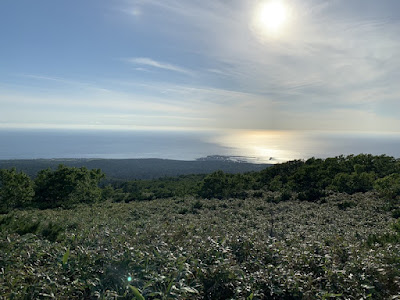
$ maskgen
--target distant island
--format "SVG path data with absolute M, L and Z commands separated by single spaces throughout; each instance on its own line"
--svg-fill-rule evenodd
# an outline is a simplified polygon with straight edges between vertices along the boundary
M 249 162 L 249 159 L 256 159 L 254 156 L 253 158 L 242 156 L 237 156 L 219 155 L 208 155 L 208 156 L 196 159 L 196 161 L 226 161 L 230 162 L 247 163 Z
M 197 158 L 196 161 L 224 161 L 242 163 L 246 163 L 259 164 L 258 160 L 260 159 L 256 157 L 242 156 L 222 155 L 210 155 L 201 158 Z M 275 161 L 275 158 L 271 157 L 269 157 L 268 161 Z

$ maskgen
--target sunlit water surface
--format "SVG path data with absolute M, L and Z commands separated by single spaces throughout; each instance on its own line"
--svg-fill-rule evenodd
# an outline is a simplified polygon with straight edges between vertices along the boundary
M 253 162 L 260 162 L 275 163 L 295 159 L 305 159 L 311 157 L 319 157 L 324 158 L 342 154 L 346 155 L 363 153 L 380 154 L 386 154 L 391 156 L 400 157 L 400 133 L 356 133 L 305 131 L 184 131 L 110 131 L 46 130 L 0 130 L 0 159 L 64 158 L 159 158 L 185 160 L 192 160 L 210 155 L 242 156 Z

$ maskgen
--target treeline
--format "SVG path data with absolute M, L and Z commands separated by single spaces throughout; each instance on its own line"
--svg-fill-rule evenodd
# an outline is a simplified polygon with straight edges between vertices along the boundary
M 276 192 L 277 196 L 273 201 L 288 200 L 292 198 L 308 201 L 317 201 L 330 193 L 335 192 L 351 194 L 376 190 L 384 196 L 393 200 L 400 196 L 400 160 L 385 155 L 375 156 L 368 154 L 338 156 L 333 158 L 321 159 L 311 158 L 307 160 L 297 160 L 275 165 L 258 172 L 250 172 L 242 174 L 231 174 L 221 171 L 217 171 L 207 175 L 198 175 L 184 176 L 154 180 L 142 180 L 119 182 L 115 182 L 107 188 L 113 196 L 115 201 L 149 200 L 153 199 L 189 195 L 204 198 L 230 198 L 263 197 L 266 191 Z
M 273 166 L 258 172 L 246 174 L 237 174 L 233 175 L 220 172 L 213 173 L 204 178 L 199 194 L 204 197 L 222 198 L 240 196 L 245 192 L 251 190 L 260 190 L 276 192 L 280 192 L 283 200 L 288 199 L 294 196 L 300 200 L 314 201 L 324 197 L 330 192 L 337 192 L 351 194 L 370 191 L 375 189 L 387 198 L 394 199 L 400 195 L 400 160 L 385 155 L 375 156 L 368 154 L 338 156 L 333 158 L 321 159 L 311 158 L 307 160 L 295 160 Z
M 261 186 L 264 186 L 270 190 L 287 190 L 298 193 L 299 200 L 316 200 L 324 196 L 328 191 L 332 191 L 353 194 L 359 192 L 365 192 L 373 190 L 374 188 L 392 198 L 397 196 L 399 191 L 396 186 L 400 172 L 400 160 L 385 155 L 375 156 L 368 154 L 361 154 L 359 155 L 339 156 L 334 158 L 320 159 L 312 158 L 305 161 L 297 160 L 278 165 L 273 168 L 267 169 L 259 173 L 259 181 Z
M 94 203 L 101 200 L 102 196 L 102 190 L 99 186 L 99 182 L 104 176 L 100 169 L 89 170 L 85 167 L 77 168 L 60 165 L 56 170 L 46 169 L 39 172 L 33 181 L 29 176 L 22 172 L 17 172 L 15 168 L 0 170 L 0 213 L 6 213 L 13 209 L 18 209 L 32 207 L 43 209 L 60 207 L 65 208 L 70 208 L 79 203 Z
M 174 177 L 182 175 L 201 174 L 208 174 L 217 170 L 221 170 L 227 173 L 242 173 L 254 171 L 259 171 L 269 166 L 268 164 L 256 164 L 231 161 L 227 160 L 223 161 L 184 161 L 165 159 L 36 159 L 32 160 L 0 160 L 0 169 L 9 169 L 15 167 L 17 171 L 21 171 L 34 178 L 40 170 L 49 168 L 55 171 L 60 164 L 70 167 L 93 169 L 101 169 L 106 175 L 108 180 L 118 179 L 123 180 L 148 179 L 153 179 L 165 177 Z
M 332 192 L 346 193 L 350 194 L 375 190 L 390 200 L 396 200 L 400 195 L 400 160 L 385 155 L 375 156 L 368 154 L 361 154 L 322 159 L 311 158 L 307 160 L 297 160 L 275 165 L 258 172 L 251 172 L 243 174 L 231 174 L 221 171 L 217 171 L 207 175 L 186 175 L 150 180 L 139 180 L 127 181 L 117 180 L 109 181 L 105 185 L 104 174 L 99 168 L 90 170 L 85 167 L 69 167 L 61 165 L 55 170 L 49 169 L 41 170 L 33 180 L 23 172 L 18 172 L 14 169 L 0 169 L 0 212 L 7 212 L 14 208 L 36 207 L 40 208 L 71 207 L 78 203 L 94 203 L 99 201 L 108 200 L 116 202 L 125 202 L 185 196 L 190 195 L 203 198 L 230 198 L 263 197 L 266 191 L 276 192 L 277 196 L 271 200 L 276 201 L 288 200 L 293 198 L 308 201 L 317 201 Z

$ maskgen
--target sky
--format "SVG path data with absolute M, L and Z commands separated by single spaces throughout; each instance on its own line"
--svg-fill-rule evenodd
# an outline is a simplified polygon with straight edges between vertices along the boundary
M 400 1 L 396 0 L 271 0 L 285 8 L 280 24 L 269 24 L 270 19 L 279 16 L 279 11 L 264 13 L 269 1 L 245 0 L 162 0 L 73 0 L 65 1 L 43 0 L 0 0 L 0 128 L 140 129 L 187 130 L 308 130 L 331 131 L 400 132 Z

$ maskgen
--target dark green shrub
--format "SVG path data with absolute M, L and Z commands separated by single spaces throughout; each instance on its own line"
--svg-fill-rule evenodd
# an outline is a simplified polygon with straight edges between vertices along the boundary
M 131 198 L 129 193 L 125 193 L 120 190 L 116 190 L 113 195 L 112 197 L 112 201 L 115 202 L 124 202 L 126 203 L 132 201 L 133 199 Z
M 201 183 L 197 194 L 201 197 L 211 199 L 211 198 L 224 199 L 232 197 L 233 198 L 245 199 L 248 195 L 247 190 L 253 188 L 255 184 L 253 176 L 246 174 L 247 175 L 239 174 L 226 174 L 221 171 L 217 171 L 206 176 Z
M 205 273 L 201 273 L 200 278 L 202 282 L 204 291 L 204 299 L 216 300 L 231 299 L 235 294 L 235 285 L 236 275 L 232 271 L 227 268 L 220 267 L 215 270 L 209 270 Z
M 260 172 L 260 182 L 265 185 L 268 185 L 276 176 L 280 176 L 280 180 L 283 185 L 287 183 L 288 182 L 288 178 L 296 172 L 300 167 L 304 165 L 304 161 L 300 160 L 292 160 L 294 161 L 289 161 L 285 163 L 279 164 L 274 165 L 273 167 L 267 168 Z
M 188 209 L 186 208 L 181 208 L 178 210 L 178 214 L 183 214 L 181 215 L 186 214 L 188 213 Z
M 350 173 L 352 174 L 344 173 L 340 173 L 335 176 L 332 183 L 332 188 L 339 192 L 344 192 L 350 194 L 361 192 L 366 192 L 373 189 L 373 185 L 375 180 L 375 173 L 369 173 L 364 172 L 360 173 Z
M 270 203 L 278 203 L 279 201 L 280 200 L 276 197 L 272 195 L 269 195 L 266 199 L 267 202 Z
M 33 233 L 34 234 L 37 232 L 40 225 L 40 221 L 38 220 L 33 220 L 31 217 L 27 216 L 17 216 L 13 214 L 10 214 L 0 218 L 0 229 L 3 230 L 9 230 L 9 231 L 18 233 L 20 235 L 24 235 L 29 233 Z
M 397 222 L 393 224 L 393 228 L 396 232 L 396 233 L 400 235 L 400 220 L 397 220 Z
M 56 242 L 61 233 L 65 230 L 63 227 L 58 224 L 51 222 L 50 221 L 47 225 L 42 228 L 40 234 L 46 239 L 52 242 Z
M 102 191 L 102 199 L 104 200 L 108 200 L 113 199 L 116 191 L 115 190 L 109 183 L 108 185 L 103 188 Z
M 346 210 L 348 208 L 352 208 L 357 206 L 357 203 L 353 201 L 344 201 L 342 202 L 337 204 L 338 208 L 341 210 Z
M 305 191 L 299 193 L 298 195 L 298 199 L 301 201 L 316 201 L 326 196 L 326 194 L 323 190 L 317 189 L 312 188 Z
M 23 219 L 22 217 L 20 220 L 19 218 L 16 224 L 15 232 L 19 234 L 20 235 L 24 235 L 30 233 L 36 233 L 39 227 L 40 223 L 40 221 L 34 221 L 29 218 Z
M 279 198 L 280 201 L 287 201 L 291 199 L 292 195 L 292 193 L 290 191 L 286 190 L 284 190 L 281 194 Z
M 15 168 L 13 168 L 10 170 L 4 169 L 0 170 L 0 213 L 6 213 L 15 208 L 24 208 L 30 205 L 34 194 L 33 183 L 29 177 L 29 176 L 22 172 L 17 172 Z
M 400 174 L 396 173 L 394 173 L 383 178 L 377 179 L 374 184 L 374 187 L 381 195 L 389 200 L 397 199 L 400 195 Z
M 197 201 L 193 204 L 192 208 L 195 209 L 201 209 L 203 207 L 203 203 L 199 200 L 195 200 Z
M 204 198 L 209 198 L 209 199 L 213 198 L 222 199 L 227 197 L 229 193 L 229 178 L 223 171 L 217 171 L 204 178 L 200 188 L 199 195 Z
M 400 218 L 400 209 L 396 209 L 392 211 L 392 217 L 397 219 Z
M 102 195 L 102 192 L 98 185 L 100 180 L 104 177 L 104 174 L 98 169 L 89 170 L 84 167 L 80 168 L 68 167 L 60 165 L 57 170 L 53 171 L 50 169 L 40 171 L 35 181 L 35 201 L 40 208 L 53 208 L 58 207 L 69 208 L 78 203 L 93 203 L 100 200 Z
M 389 234 L 389 233 L 381 236 L 373 235 L 369 235 L 367 239 L 367 243 L 368 247 L 372 247 L 376 244 L 384 245 L 388 243 L 391 244 L 395 244 L 400 243 L 400 235 L 398 234 Z
M 247 241 L 244 241 L 240 239 L 237 239 L 239 240 L 233 242 L 231 245 L 232 251 L 235 256 L 237 261 L 241 263 L 242 262 L 246 260 L 250 256 L 253 246 L 252 242 L 245 240 Z
M 170 190 L 166 188 L 159 188 L 154 191 L 154 196 L 157 198 L 169 198 L 174 196 L 174 193 Z
M 362 193 L 369 191 L 373 189 L 373 185 L 376 178 L 376 174 L 373 172 L 363 172 L 361 173 L 353 173 L 352 176 L 353 186 L 354 192 L 364 192 Z
M 6 227 L 10 225 L 15 217 L 14 218 L 14 214 L 11 213 L 6 215 L 0 216 L 0 229 L 3 229 L 1 228 Z
M 270 191 L 279 191 L 283 188 L 282 177 L 281 175 L 277 175 L 269 182 L 268 187 Z
M 261 191 L 254 191 L 252 196 L 255 198 L 262 198 L 263 196 L 263 192 Z

